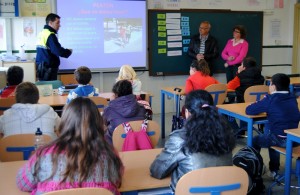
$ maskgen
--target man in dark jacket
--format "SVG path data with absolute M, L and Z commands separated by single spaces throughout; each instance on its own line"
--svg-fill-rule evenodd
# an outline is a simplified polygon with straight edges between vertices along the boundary
M 46 24 L 43 29 L 40 33 L 38 39 L 37 47 L 36 64 L 37 76 L 39 80 L 57 80 L 57 75 L 60 63 L 59 56 L 67 58 L 71 55 L 73 49 L 66 49 L 61 46 L 56 35 L 60 27 L 60 18 L 57 14 L 50 13 L 46 18 Z
M 216 39 L 212 36 L 209 33 L 211 26 L 209 22 L 207 21 L 202 21 L 199 27 L 199 34 L 195 35 L 191 38 L 191 40 L 188 51 L 188 55 L 194 60 L 198 60 L 205 59 L 208 63 L 210 70 L 210 76 L 214 75 L 213 74 L 213 67 L 212 60 L 217 58 L 219 54 L 218 51 L 218 47 Z

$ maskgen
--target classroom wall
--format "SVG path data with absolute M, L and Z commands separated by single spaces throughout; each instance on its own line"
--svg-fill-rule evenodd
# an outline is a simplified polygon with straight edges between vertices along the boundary
M 187 8 L 212 9 L 227 9 L 245 11 L 264 11 L 263 55 L 262 63 L 263 67 L 263 75 L 270 76 L 278 72 L 282 72 L 287 74 L 291 74 L 292 56 L 293 32 L 294 10 L 294 5 L 298 0 L 209 0 L 205 1 L 199 0 L 147 0 L 148 8 L 169 9 Z M 12 50 L 19 50 L 20 46 L 25 44 L 25 50 L 35 50 L 36 34 L 43 28 L 44 22 L 44 18 L 39 17 L 35 18 L 15 18 L 11 19 L 12 27 Z M 138 75 L 143 84 L 142 90 L 150 92 L 154 95 L 153 102 L 153 109 L 154 113 L 160 113 L 160 89 L 167 86 L 184 85 L 187 76 L 150 77 L 148 75 L 148 71 L 138 71 Z M 110 91 L 117 75 L 116 71 L 112 73 L 93 73 L 92 83 L 102 91 Z M 23 26 L 33 21 L 34 35 L 25 36 L 23 30 Z M 3 37 L 0 36 L 0 50 L 6 50 L 6 31 L 3 31 Z M 166 112 L 172 112 L 174 101 L 167 101 L 166 108 Z M 224 74 L 216 74 L 215 77 L 222 82 L 226 81 Z M 8 20 L 4 18 L 0 18 L 0 26 Z M 36 54 L 27 54 L 28 59 L 34 58 Z M 277 7 L 276 2 L 283 2 L 283 7 Z

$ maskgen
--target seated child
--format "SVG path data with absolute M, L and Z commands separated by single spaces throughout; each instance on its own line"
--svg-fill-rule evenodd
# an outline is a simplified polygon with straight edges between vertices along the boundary
M 78 82 L 79 86 L 76 88 L 70 91 L 68 95 L 67 102 L 68 103 L 73 99 L 77 98 L 78 97 L 87 97 L 98 96 L 99 94 L 99 90 L 88 83 L 91 81 L 92 76 L 91 72 L 89 68 L 84 66 L 80 66 L 82 67 L 77 68 L 74 73 L 76 81 Z
M 103 120 L 96 105 L 88 98 L 78 97 L 65 106 L 62 116 L 62 122 L 58 128 L 59 137 L 55 140 L 40 148 L 36 152 L 22 167 L 18 172 L 16 180 L 17 187 L 22 191 L 31 192 L 31 194 L 43 194 L 47 192 L 65 189 L 85 187 L 104 188 L 108 189 L 115 195 L 120 195 L 118 189 L 121 185 L 123 169 L 123 165 L 121 160 L 115 152 L 114 148 L 105 141 L 104 136 L 104 131 Z
M 299 114 L 298 104 L 295 96 L 289 92 L 290 79 L 286 74 L 279 73 L 272 76 L 271 81 L 269 88 L 270 94 L 266 95 L 263 99 L 250 105 L 246 109 L 246 114 L 251 115 L 256 115 L 261 113 L 266 112 L 270 130 L 269 134 L 262 134 L 258 135 L 253 138 L 253 147 L 259 151 L 262 148 L 268 148 L 270 160 L 269 164 L 270 174 L 275 180 L 279 171 L 280 163 L 280 154 L 274 150 L 269 147 L 273 146 L 286 147 L 286 133 L 284 133 L 284 130 L 290 129 L 298 127 L 300 115 Z
M 190 66 L 190 75 L 186 81 L 185 90 L 185 94 L 187 94 L 192 91 L 195 90 L 199 89 L 203 89 L 203 90 L 208 86 L 212 84 L 219 84 L 219 81 L 218 81 L 214 78 L 210 76 L 210 71 L 209 67 L 207 63 L 204 59 L 200 60 L 194 60 Z
M 39 126 L 43 133 L 52 137 L 52 139 L 58 138 L 55 132 L 59 125 L 61 120 L 57 113 L 49 105 L 43 104 L 38 104 L 39 98 L 39 93 L 38 89 L 35 84 L 28 82 L 23 82 L 18 85 L 15 92 L 15 97 L 16 103 L 9 109 L 5 111 L 3 115 L 0 116 L 0 134 L 4 134 L 4 137 L 11 135 L 20 134 L 34 134 Z
M 124 65 L 120 68 L 118 78 L 117 77 L 116 81 L 125 80 L 127 80 L 131 82 L 132 84 L 133 94 L 137 96 L 137 99 L 140 99 L 141 90 L 142 84 L 140 80 L 137 77 L 136 73 L 133 68 L 129 65 Z
M 114 93 L 115 99 L 111 100 L 106 108 L 104 109 L 103 116 L 105 123 L 108 129 L 106 132 L 106 138 L 108 142 L 112 143 L 112 137 L 114 129 L 120 124 L 131 121 L 138 120 L 144 120 L 146 117 L 146 111 L 143 105 L 139 104 L 136 99 L 132 92 L 132 86 L 130 81 L 126 80 L 121 80 L 117 82 L 114 84 L 112 91 Z
M 244 93 L 247 88 L 251 86 L 264 84 L 264 78 L 261 74 L 261 68 L 257 66 L 257 64 L 254 58 L 252 57 L 246 57 L 238 68 L 238 70 L 237 74 L 234 79 L 228 82 L 227 87 L 229 89 L 235 90 L 237 98 L 237 103 L 241 103 L 245 102 L 244 99 Z
M 176 130 L 171 133 L 169 139 L 166 141 L 165 146 L 161 153 L 155 159 L 150 168 L 151 176 L 159 179 L 167 177 L 171 174 L 171 182 L 170 187 L 174 192 L 179 179 L 185 174 L 193 170 L 209 167 L 222 166 L 232 166 L 232 151 L 235 146 L 235 141 L 232 130 L 226 121 L 213 105 L 213 98 L 206 90 L 194 90 L 187 95 L 185 101 L 185 113 L 187 120 L 183 129 Z
M 6 74 L 7 85 L 4 89 L 0 90 L 0 97 L 2 98 L 6 98 L 12 96 L 14 96 L 15 90 L 18 84 L 19 84 L 23 81 L 24 73 L 22 68 L 18 66 L 10 66 Z

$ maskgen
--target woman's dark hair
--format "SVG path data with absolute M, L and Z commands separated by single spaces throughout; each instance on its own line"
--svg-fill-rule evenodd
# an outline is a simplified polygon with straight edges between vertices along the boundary
M 117 82 L 113 85 L 112 92 L 117 96 L 115 97 L 119 97 L 129 95 L 133 93 L 132 85 L 130 81 L 126 80 L 121 80 Z
M 233 132 L 231 128 L 228 124 L 226 120 L 221 116 L 213 105 L 213 98 L 207 91 L 203 90 L 196 90 L 191 92 L 186 96 L 185 105 L 186 109 L 192 114 L 187 120 L 185 127 L 187 131 L 185 144 L 189 151 L 189 152 L 194 153 L 201 152 L 219 156 L 220 155 L 228 153 L 232 151 L 235 146 L 235 140 Z
M 53 165 L 52 174 L 49 179 L 52 178 L 58 169 L 58 157 L 64 152 L 67 160 L 65 170 L 63 170 L 63 180 L 59 182 L 69 181 L 73 183 L 77 174 L 80 186 L 95 170 L 96 166 L 100 166 L 102 171 L 98 174 L 108 179 L 111 183 L 116 185 L 117 189 L 121 184 L 121 179 L 123 171 L 123 166 L 121 160 L 116 154 L 113 147 L 108 143 L 106 141 L 104 137 L 104 127 L 103 120 L 94 102 L 88 98 L 78 97 L 65 106 L 62 115 L 61 122 L 58 129 L 59 137 L 37 151 L 37 162 L 35 165 L 34 176 L 38 174 L 40 167 L 40 161 L 42 156 L 53 147 L 53 153 L 51 154 Z M 104 175 L 105 171 L 108 173 Z
M 39 99 L 39 93 L 38 89 L 35 84 L 34 84 L 30 82 L 22 82 L 24 83 L 20 83 L 16 88 L 15 95 L 16 103 L 28 104 L 37 104 Z
M 90 81 L 92 77 L 92 76 L 91 72 L 89 68 L 85 66 L 81 66 L 77 68 L 74 72 L 75 78 L 78 83 L 83 85 L 87 85 Z
M 233 31 L 238 30 L 239 30 L 240 34 L 240 37 L 243 39 L 247 38 L 246 37 L 246 30 L 244 26 L 242 25 L 236 25 L 233 29 Z
M 194 68 L 198 71 L 202 72 L 203 76 L 204 74 L 205 76 L 210 75 L 210 70 L 207 62 L 205 61 L 207 60 L 202 59 L 201 60 L 197 61 L 199 60 L 195 60 L 191 63 L 190 67 Z

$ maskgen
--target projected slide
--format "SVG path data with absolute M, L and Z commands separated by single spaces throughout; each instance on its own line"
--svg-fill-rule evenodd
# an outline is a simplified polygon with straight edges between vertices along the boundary
M 84 65 L 96 70 L 103 69 L 117 69 L 124 64 L 130 64 L 135 67 L 146 67 L 146 0 L 139 1 L 97 0 L 75 0 L 71 1 L 61 0 L 57 0 L 57 13 L 61 18 L 61 27 L 58 33 L 59 40 L 63 47 L 73 49 L 73 54 L 67 59 L 61 58 L 60 70 L 69 69 L 75 69 L 79 66 Z

